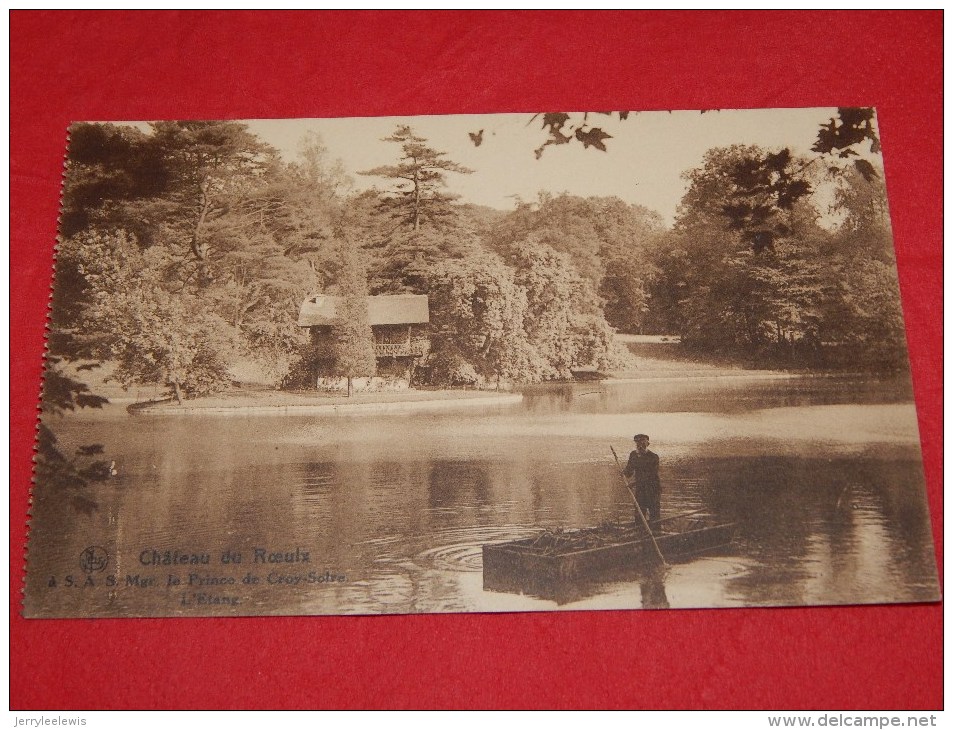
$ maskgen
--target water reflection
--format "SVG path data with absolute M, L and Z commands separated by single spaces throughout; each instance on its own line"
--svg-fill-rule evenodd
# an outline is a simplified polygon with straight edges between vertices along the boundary
M 53 616 L 82 612 L 98 615 L 343 613 L 761 605 L 932 600 L 937 597 L 936 571 L 917 443 L 916 418 L 905 387 L 819 378 L 805 381 L 748 381 L 573 385 L 531 390 L 523 407 L 412 416 L 346 417 L 166 418 L 130 417 L 120 408 L 68 416 L 57 429 L 66 447 L 100 441 L 117 463 L 120 475 L 90 492 L 101 508 L 90 516 L 74 513 L 60 495 L 37 486 L 26 597 L 34 613 Z M 631 517 L 631 498 L 619 483 L 608 445 L 624 448 L 635 430 L 648 430 L 662 459 L 663 516 L 698 509 L 740 526 L 731 553 L 671 566 L 663 575 L 615 574 L 553 590 L 522 594 L 485 591 L 482 582 L 481 545 L 529 536 L 541 528 L 578 528 Z M 126 584 L 126 576 L 149 572 L 136 556 L 151 548 L 252 554 L 256 547 L 306 548 L 312 557 L 308 566 L 256 566 L 263 584 L 240 585 L 238 606 L 184 607 L 176 585 L 146 591 Z M 76 557 L 87 545 L 102 545 L 120 582 L 109 591 L 49 590 L 48 579 L 75 570 Z M 245 563 L 232 571 L 239 581 L 252 569 Z M 344 581 L 316 581 L 326 574 L 346 576 Z
M 665 590 L 664 577 L 661 572 L 651 574 L 644 579 L 640 581 L 640 595 L 642 608 L 658 609 L 659 608 L 669 608 L 670 604 Z
M 499 594 L 507 593 L 555 603 L 559 608 L 620 590 L 628 594 L 631 600 L 638 596 L 638 603 L 629 607 L 652 608 L 670 608 L 666 589 L 666 582 L 671 566 L 661 566 L 620 565 L 593 573 L 585 573 L 568 578 L 536 574 L 531 571 L 515 571 L 497 570 L 490 573 L 484 571 L 483 590 Z
M 703 412 L 741 413 L 755 409 L 845 404 L 899 403 L 911 401 L 913 396 L 909 381 L 905 378 L 885 382 L 881 380 L 839 376 L 788 379 L 783 377 L 761 379 L 740 377 L 700 378 L 691 381 L 682 379 L 653 379 L 636 382 L 570 383 L 532 387 L 524 390 L 526 410 L 535 414 L 574 412 L 591 413 Z M 712 404 L 713 393 L 717 393 L 718 403 Z

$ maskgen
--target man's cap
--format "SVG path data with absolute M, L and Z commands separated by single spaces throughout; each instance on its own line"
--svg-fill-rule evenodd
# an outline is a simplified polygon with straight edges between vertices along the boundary
M 633 438 L 634 441 L 645 440 L 650 440 L 649 436 L 645 434 L 636 434 Z

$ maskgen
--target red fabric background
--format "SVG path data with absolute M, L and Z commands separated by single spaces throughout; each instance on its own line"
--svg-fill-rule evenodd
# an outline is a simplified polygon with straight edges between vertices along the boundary
M 296 618 L 25 621 L 18 616 L 32 447 L 66 126 L 73 120 L 351 116 L 593 109 L 727 108 L 848 105 L 878 106 L 938 558 L 942 556 L 942 272 L 942 16 L 941 12 L 418 13 L 15 13 L 11 15 L 11 702 L 13 709 L 435 707 L 795 708 L 939 708 L 942 704 L 941 605 L 834 608 Z

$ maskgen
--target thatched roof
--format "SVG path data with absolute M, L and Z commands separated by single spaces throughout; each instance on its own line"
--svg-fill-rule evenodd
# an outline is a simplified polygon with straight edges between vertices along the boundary
M 420 324 L 429 322 L 428 296 L 424 295 L 402 294 L 404 295 L 381 295 L 368 297 L 369 320 L 372 326 L 379 325 Z M 302 327 L 327 326 L 338 324 L 337 309 L 342 297 L 326 295 L 318 295 L 310 297 L 303 302 L 299 314 L 298 325 Z

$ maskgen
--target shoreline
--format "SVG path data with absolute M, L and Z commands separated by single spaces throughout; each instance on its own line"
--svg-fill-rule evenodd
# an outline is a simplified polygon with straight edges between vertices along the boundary
M 665 374 L 657 376 L 627 376 L 615 378 L 606 378 L 598 382 L 609 384 L 615 384 L 661 382 L 703 380 L 711 380 L 715 379 L 728 380 L 785 380 L 817 376 L 813 373 L 798 373 L 778 371 L 752 371 L 748 373 L 725 373 L 681 375 L 671 375 Z
M 116 405 L 125 404 L 130 415 L 143 416 L 211 415 L 347 415 L 449 410 L 459 407 L 515 405 L 523 402 L 523 393 L 467 390 L 408 390 L 399 392 L 365 393 L 348 400 L 345 396 L 324 396 L 276 391 L 248 391 L 187 401 L 181 406 L 168 401 L 136 402 L 121 398 L 110 399 Z M 651 371 L 639 376 L 626 374 L 592 381 L 605 385 L 703 380 L 786 380 L 814 376 L 808 373 L 792 373 L 780 371 L 719 372 L 708 374 L 673 374 L 678 371 Z M 552 385 L 585 384 L 584 381 L 565 381 Z M 268 403 L 268 399 L 282 401 Z
M 189 405 L 188 401 L 182 406 L 166 402 L 151 404 L 143 404 L 138 407 L 126 407 L 131 415 L 142 416 L 213 415 L 219 416 L 240 415 L 340 415 L 395 413 L 448 410 L 460 407 L 514 405 L 522 402 L 524 396 L 519 393 L 493 393 L 477 391 L 436 391 L 444 397 L 421 398 L 417 396 L 428 391 L 410 391 L 415 397 L 402 399 L 396 398 L 383 400 L 364 395 L 365 400 L 348 402 L 338 397 L 323 399 L 317 396 L 314 401 L 326 400 L 335 402 L 313 402 L 261 403 L 262 398 L 253 392 L 230 396 L 237 402 L 233 405 Z

